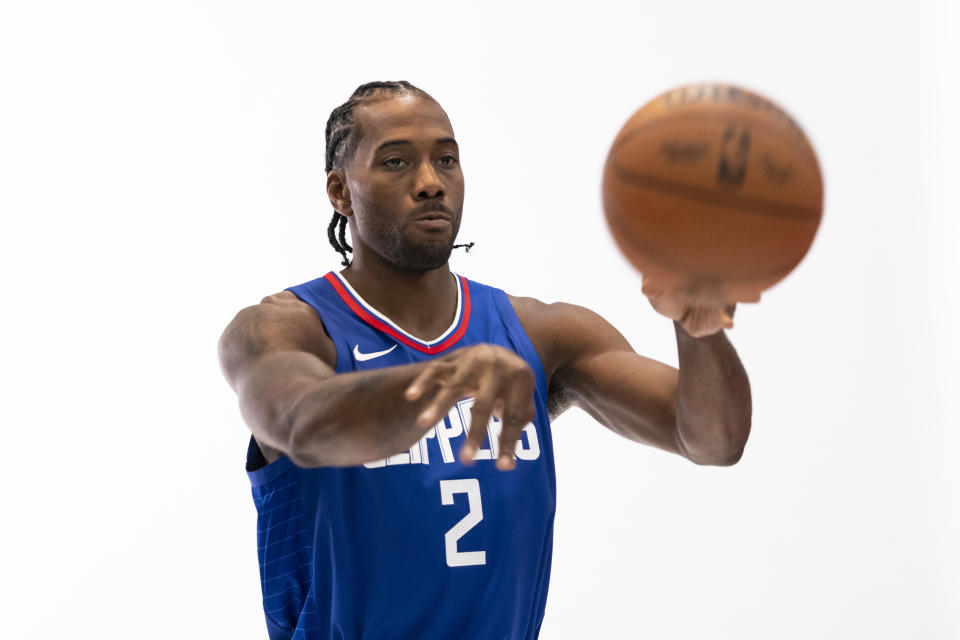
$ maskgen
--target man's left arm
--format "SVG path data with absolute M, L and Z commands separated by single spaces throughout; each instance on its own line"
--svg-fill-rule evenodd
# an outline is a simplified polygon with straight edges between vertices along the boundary
M 628 438 L 682 455 L 699 464 L 732 465 L 741 457 L 750 429 L 751 407 L 749 380 L 736 352 L 721 329 L 732 325 L 728 313 L 716 310 L 663 308 L 673 301 L 648 295 L 659 313 L 674 315 L 680 370 L 636 353 L 623 336 L 602 317 L 583 307 L 560 303 L 548 305 L 529 299 L 514 299 L 514 304 L 543 361 L 549 381 L 551 414 L 556 416 L 571 405 L 580 407 L 602 424 Z
M 750 431 L 752 407 L 750 387 L 746 372 L 734 348 L 723 331 L 697 338 L 690 336 L 678 321 L 674 321 L 678 347 L 679 367 L 676 400 L 678 444 L 684 456 L 699 464 L 732 465 L 741 458 Z

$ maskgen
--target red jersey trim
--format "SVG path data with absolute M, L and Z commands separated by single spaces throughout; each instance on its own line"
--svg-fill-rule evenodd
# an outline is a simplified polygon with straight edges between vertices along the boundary
M 452 335 L 437 345 L 427 346 L 401 333 L 372 315 L 347 291 L 334 273 L 330 272 L 324 276 L 347 306 L 361 319 L 374 328 L 390 336 L 399 342 L 421 352 L 431 355 L 447 350 L 455 344 L 466 332 L 470 317 L 471 308 L 469 287 L 466 279 L 458 275 L 461 286 L 463 298 L 461 315 L 459 325 Z

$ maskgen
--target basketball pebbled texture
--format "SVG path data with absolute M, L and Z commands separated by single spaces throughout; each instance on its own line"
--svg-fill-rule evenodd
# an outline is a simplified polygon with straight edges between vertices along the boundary
M 620 249 L 638 270 L 668 285 L 681 286 L 708 299 L 751 300 L 787 275 L 799 263 L 811 245 L 822 215 L 823 186 L 816 154 L 801 129 L 788 114 L 767 99 L 743 88 L 721 84 L 694 84 L 673 89 L 653 99 L 631 117 L 618 134 L 608 155 L 603 178 L 603 204 L 610 229 Z

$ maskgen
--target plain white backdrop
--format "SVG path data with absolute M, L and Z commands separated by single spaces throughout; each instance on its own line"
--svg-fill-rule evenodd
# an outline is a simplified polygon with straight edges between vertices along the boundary
M 960 637 L 960 438 L 957 434 L 959 197 L 958 5 L 947 0 L 910 3 L 822 1 L 464 3 L 45 2 L 13 1 L 0 6 L 0 231 L 3 525 L 0 529 L 0 635 L 6 638 L 265 638 L 256 555 L 255 512 L 243 466 L 248 432 L 216 362 L 216 341 L 234 312 L 264 296 L 338 268 L 324 231 L 331 211 L 324 192 L 323 133 L 326 117 L 359 83 L 405 78 L 432 93 L 449 113 L 461 147 L 467 194 L 460 240 L 477 242 L 471 254 L 455 253 L 454 270 L 517 294 L 584 304 L 612 321 L 641 353 L 676 365 L 672 324 L 652 311 L 639 290 L 640 280 L 616 251 L 601 215 L 599 188 L 604 157 L 619 127 L 636 108 L 668 87 L 700 80 L 730 81 L 761 91 L 787 108 L 805 128 L 821 158 L 827 202 L 820 233 L 803 264 L 758 304 L 740 307 L 731 336 L 751 377 L 754 397 L 753 432 L 743 460 L 732 468 L 706 468 L 623 440 L 574 410 L 554 423 L 559 489 L 553 572 L 542 638 L 943 639 Z

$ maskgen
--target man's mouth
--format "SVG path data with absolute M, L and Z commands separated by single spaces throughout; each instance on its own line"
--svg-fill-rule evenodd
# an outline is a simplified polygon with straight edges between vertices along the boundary
M 435 211 L 431 212 L 422 214 L 415 219 L 418 221 L 423 221 L 440 220 L 449 222 L 451 220 L 451 216 L 449 214 L 442 212 Z
M 449 221 L 453 218 L 453 213 L 446 205 L 441 202 L 434 200 L 422 204 L 415 213 L 415 221 L 424 220 L 443 219 Z
M 452 228 L 452 216 L 444 212 L 438 211 L 432 211 L 423 213 L 416 217 L 414 224 L 421 229 L 427 232 L 434 233 L 446 232 Z

